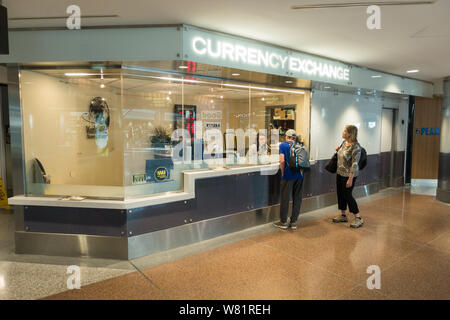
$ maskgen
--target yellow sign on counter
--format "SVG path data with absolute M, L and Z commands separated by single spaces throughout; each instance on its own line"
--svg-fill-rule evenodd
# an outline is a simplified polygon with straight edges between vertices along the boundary
M 5 208 L 6 210 L 10 210 L 10 205 L 9 207 L 8 200 L 6 190 L 4 185 L 3 180 L 4 179 L 0 178 L 0 208 Z

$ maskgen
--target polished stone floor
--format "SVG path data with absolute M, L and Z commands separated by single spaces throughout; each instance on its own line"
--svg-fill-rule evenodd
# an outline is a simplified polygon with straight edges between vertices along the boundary
M 201 243 L 130 261 L 123 261 L 18 255 L 13 254 L 12 234 L 7 232 L 13 225 L 11 214 L 0 212 L 0 299 L 254 299 L 450 299 L 450 206 L 437 201 L 430 195 L 413 194 L 406 188 L 384 190 L 375 195 L 357 200 L 365 223 L 361 229 L 349 229 L 349 223 L 333 224 L 330 219 L 337 214 L 336 206 L 326 208 L 301 215 L 299 227 L 296 231 L 273 229 L 271 224 Z M 79 265 L 81 269 L 81 290 L 67 290 L 67 269 L 68 265 Z M 379 266 L 381 288 L 371 290 L 367 288 L 368 266 Z

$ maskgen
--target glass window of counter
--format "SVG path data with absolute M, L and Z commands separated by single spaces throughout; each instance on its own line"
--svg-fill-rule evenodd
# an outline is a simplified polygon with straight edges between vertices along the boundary
M 295 129 L 300 142 L 304 144 L 309 151 L 310 99 L 310 91 L 276 87 L 260 86 L 251 86 L 251 128 L 257 131 L 260 135 L 264 133 L 268 137 L 262 140 L 270 141 L 269 147 L 273 154 L 278 154 L 278 144 L 285 141 L 285 134 L 288 129 Z
M 283 141 L 285 130 L 295 129 L 304 143 L 309 147 L 309 95 L 302 90 L 254 85 L 246 82 L 233 82 L 223 79 L 145 70 L 130 67 L 121 66 L 95 69 L 24 69 L 20 72 L 26 180 L 26 195 L 75 196 L 108 199 L 128 199 L 145 197 L 169 192 L 174 193 L 183 191 L 184 181 L 184 172 L 195 170 L 225 170 L 235 167 L 275 164 L 279 163 L 278 144 Z
M 86 69 L 49 69 L 47 70 L 20 70 L 20 79 L 22 114 L 26 191 L 27 195 L 65 196 L 72 195 L 86 197 L 124 199 L 123 180 L 123 153 L 120 134 L 121 110 L 121 69 L 102 69 L 98 70 Z

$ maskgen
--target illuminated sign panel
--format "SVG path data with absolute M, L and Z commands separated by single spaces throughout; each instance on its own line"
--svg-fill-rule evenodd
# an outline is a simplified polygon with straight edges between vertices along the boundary
M 351 72 L 350 66 L 342 63 L 301 53 L 291 50 L 274 47 L 248 40 L 238 39 L 234 37 L 205 31 L 191 27 L 184 34 L 183 38 L 185 58 L 209 64 L 218 65 L 239 69 L 301 78 L 343 84 L 350 82 Z
M 341 66 L 318 62 L 311 59 L 303 59 L 298 57 L 278 54 L 267 50 L 263 50 L 223 41 L 197 36 L 192 39 L 192 48 L 195 53 L 200 56 L 205 55 L 209 57 L 245 64 L 275 69 L 287 70 L 294 72 L 331 79 L 349 81 L 349 76 L 350 70 Z

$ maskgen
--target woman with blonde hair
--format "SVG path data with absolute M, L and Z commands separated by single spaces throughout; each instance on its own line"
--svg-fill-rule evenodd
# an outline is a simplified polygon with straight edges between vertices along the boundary
M 338 206 L 342 214 L 332 219 L 334 223 L 348 222 L 346 211 L 348 206 L 350 212 L 354 214 L 355 218 L 349 226 L 353 228 L 358 228 L 362 226 L 364 222 L 361 216 L 360 217 L 358 206 L 352 194 L 353 190 L 359 170 L 358 164 L 361 157 L 361 147 L 357 139 L 358 128 L 352 125 L 346 125 L 341 137 L 346 140 L 340 146 L 336 148 L 338 161 L 337 163 L 336 182 L 337 188 Z

